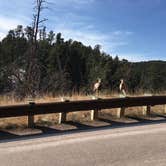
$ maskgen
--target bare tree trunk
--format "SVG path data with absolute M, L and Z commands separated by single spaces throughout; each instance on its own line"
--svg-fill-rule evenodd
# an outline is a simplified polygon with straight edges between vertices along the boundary
M 38 57 L 38 44 L 37 40 L 39 29 L 39 24 L 46 20 L 47 19 L 40 20 L 41 11 L 42 11 L 44 3 L 47 1 L 43 0 L 35 0 L 36 5 L 35 8 L 35 12 L 33 20 L 33 25 L 32 30 L 33 28 L 33 33 L 32 42 L 30 44 L 28 54 L 28 62 L 27 79 L 27 94 L 34 98 L 39 90 L 40 76 L 40 69 Z

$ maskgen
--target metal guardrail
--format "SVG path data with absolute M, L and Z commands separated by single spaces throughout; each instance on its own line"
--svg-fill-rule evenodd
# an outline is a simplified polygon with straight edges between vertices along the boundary
M 33 103 L 20 105 L 6 106 L 0 106 L 0 118 L 10 117 L 29 116 L 37 115 L 42 114 L 58 113 L 62 112 L 64 113 L 80 111 L 87 110 L 99 110 L 104 109 L 119 108 L 128 107 L 143 106 L 147 106 L 162 105 L 166 104 L 166 96 L 142 96 L 140 97 L 133 97 L 117 98 L 105 99 L 85 100 L 75 101 L 63 102 L 43 103 Z

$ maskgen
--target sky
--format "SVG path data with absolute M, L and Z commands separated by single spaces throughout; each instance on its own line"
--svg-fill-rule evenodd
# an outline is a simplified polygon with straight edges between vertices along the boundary
M 166 60 L 166 0 L 45 0 L 49 3 L 46 4 L 47 9 L 43 9 L 41 17 L 49 19 L 44 23 L 46 26 L 48 31 L 52 30 L 56 33 L 62 32 L 62 37 L 66 40 L 70 39 L 79 41 L 88 46 L 90 45 L 93 47 L 97 44 L 101 45 L 101 51 L 102 51 L 114 57 L 117 55 L 122 59 L 126 59 L 134 62 L 138 61 L 161 60 Z M 0 0 L 0 40 L 2 40 L 9 30 L 17 27 L 17 25 L 22 25 L 24 26 L 31 25 L 33 12 L 34 2 L 36 0 L 12 0 L 8 1 Z

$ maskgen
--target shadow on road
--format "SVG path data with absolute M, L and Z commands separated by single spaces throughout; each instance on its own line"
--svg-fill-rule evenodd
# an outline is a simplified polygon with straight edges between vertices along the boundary
M 68 121 L 60 125 L 48 126 L 41 126 L 37 125 L 32 129 L 24 129 L 24 131 L 17 131 L 0 130 L 0 143 L 1 143 L 19 140 L 32 139 L 51 136 L 68 134 L 91 131 L 111 129 L 118 128 L 123 128 L 130 127 L 147 125 L 165 123 L 166 121 L 166 117 L 165 115 L 155 114 L 153 112 L 153 114 L 147 117 L 146 117 L 126 116 L 122 118 L 118 119 L 110 117 L 111 118 L 106 118 L 103 116 L 92 122 L 78 122 Z

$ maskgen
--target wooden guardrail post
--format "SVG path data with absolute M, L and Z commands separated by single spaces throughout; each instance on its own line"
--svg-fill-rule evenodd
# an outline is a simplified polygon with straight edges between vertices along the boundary
M 123 108 L 118 108 L 117 111 L 117 118 L 119 118 L 124 117 L 125 113 L 125 107 L 121 107 Z
M 150 115 L 151 107 L 152 106 L 147 105 L 149 106 L 143 106 L 143 115 L 145 116 Z
M 90 120 L 93 121 L 93 120 L 98 119 L 99 114 L 99 110 L 97 109 L 93 110 L 91 110 L 90 115 Z M 93 101 L 94 100 L 99 99 L 95 96 L 92 96 Z
M 164 105 L 164 114 L 166 114 L 166 105 Z
M 99 110 L 95 109 L 97 110 L 91 110 L 90 119 L 92 121 L 96 119 L 98 119 L 99 114 Z
M 119 118 L 124 117 L 125 113 L 125 107 L 122 107 L 117 109 L 117 113 L 116 117 Z M 124 98 L 125 96 L 124 95 L 120 95 L 120 98 Z
M 59 114 L 58 119 L 58 124 L 60 124 L 66 121 L 67 117 L 67 113 L 65 112 L 59 112 L 61 113 L 57 113 Z M 68 102 L 70 101 L 63 98 L 61 98 L 61 101 L 64 102 Z
M 58 123 L 59 124 L 60 124 L 66 121 L 67 117 L 67 113 L 63 112 L 61 112 L 60 114 L 59 112 Z
M 33 110 L 34 105 L 35 107 L 35 102 L 29 102 L 30 108 L 28 114 L 28 128 L 34 128 L 35 124 L 34 123 L 34 113 L 32 112 Z
M 143 106 L 143 115 L 145 116 L 150 115 L 151 107 L 150 105 L 146 105 L 148 106 Z M 152 96 L 152 94 L 150 93 L 144 93 L 144 96 Z

